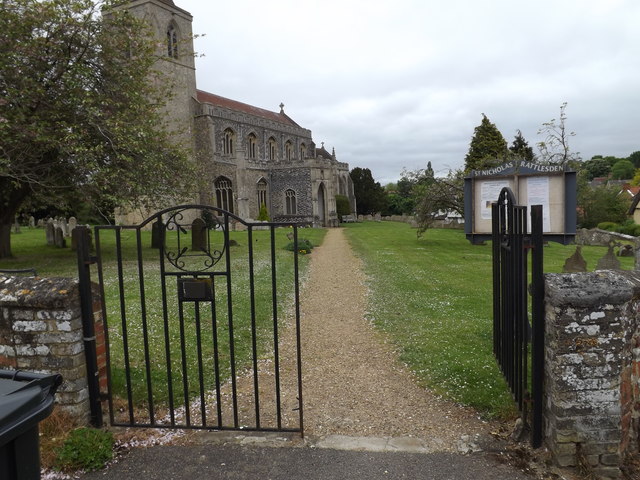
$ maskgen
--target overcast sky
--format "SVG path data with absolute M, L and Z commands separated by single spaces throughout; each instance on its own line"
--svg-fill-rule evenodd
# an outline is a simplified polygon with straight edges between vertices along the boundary
M 198 88 L 276 112 L 283 101 L 286 113 L 300 125 L 311 130 L 316 144 L 335 149 L 338 160 L 371 170 L 375 179 L 384 184 L 398 180 L 403 169 L 425 168 L 429 160 L 438 174 L 462 166 L 475 128 L 485 113 L 511 144 L 518 128 L 532 147 L 543 138 L 537 132 L 542 123 L 558 117 L 560 105 L 566 101 L 567 127 L 576 133 L 569 145 L 585 159 L 598 154 L 624 157 L 640 149 L 640 2 L 636 0 L 445 0 L 236 0 L 232 1 L 174 0 L 177 5 L 194 15 L 193 34 L 206 34 L 196 40 L 196 51 L 204 56 L 196 60 Z

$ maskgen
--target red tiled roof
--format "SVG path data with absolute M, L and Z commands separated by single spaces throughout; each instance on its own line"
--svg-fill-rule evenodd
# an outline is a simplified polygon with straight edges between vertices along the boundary
M 197 89 L 197 100 L 202 103 L 207 103 L 232 110 L 249 114 L 280 123 L 298 127 L 300 126 L 290 118 L 283 112 L 278 113 L 257 107 L 233 100 L 217 95 L 203 91 Z

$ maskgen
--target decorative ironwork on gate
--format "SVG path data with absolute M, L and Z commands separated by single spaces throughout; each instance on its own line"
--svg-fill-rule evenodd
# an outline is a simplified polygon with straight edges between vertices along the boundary
M 95 258 L 88 255 L 87 234 L 79 235 L 79 265 L 84 299 L 91 299 L 89 265 L 95 263 L 101 297 L 100 310 L 104 323 L 108 388 L 106 394 L 111 425 L 127 426 L 303 432 L 303 414 L 300 336 L 298 224 L 246 222 L 227 211 L 205 205 L 184 205 L 160 211 L 137 226 L 99 226 L 94 228 Z M 92 389 L 92 406 L 99 409 L 97 380 Z M 148 245 L 148 227 L 152 225 L 151 249 Z M 84 315 L 87 324 L 94 322 L 90 312 Z M 96 333 L 88 330 L 84 335 L 95 340 Z M 285 342 L 283 335 L 286 323 L 289 329 Z M 294 248 L 284 249 L 286 242 L 292 242 Z M 98 413 L 92 408 L 92 418 L 97 419 Z
M 544 372 L 544 329 L 543 236 L 543 218 L 542 205 L 531 206 L 531 229 L 529 234 L 527 222 L 527 206 L 517 206 L 513 192 L 508 188 L 503 188 L 496 203 L 492 207 L 493 281 L 493 336 L 494 354 L 522 415 L 523 422 L 531 428 L 531 443 L 535 449 L 542 445 L 543 376 Z M 531 290 L 528 289 L 528 250 L 532 251 L 531 276 Z M 529 320 L 529 293 L 531 297 L 531 324 Z

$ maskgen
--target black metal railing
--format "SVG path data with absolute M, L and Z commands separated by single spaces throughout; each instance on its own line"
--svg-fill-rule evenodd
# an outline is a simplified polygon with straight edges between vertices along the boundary
M 137 226 L 99 226 L 94 229 L 95 253 L 106 349 L 109 418 L 112 425 L 169 428 L 303 432 L 303 417 L 300 336 L 298 229 L 297 224 L 246 222 L 224 210 L 202 205 L 185 205 L 160 211 Z M 276 248 L 276 231 L 281 242 L 286 233 L 294 245 L 291 255 Z M 155 251 L 142 244 L 148 240 L 143 231 L 153 224 Z M 284 322 L 289 320 L 293 341 L 283 345 Z M 284 291 L 279 286 L 284 282 L 291 287 Z
M 517 205 L 513 192 L 508 188 L 503 188 L 497 201 L 492 207 L 493 259 L 493 336 L 494 354 L 521 413 L 524 423 L 531 428 L 531 442 L 535 449 L 542 445 L 543 376 L 544 372 L 544 324 L 543 241 L 543 228 L 542 205 L 531 206 L 531 232 L 529 233 L 527 219 L 527 207 Z M 531 323 L 529 322 L 528 257 L 529 249 L 532 253 L 531 284 Z

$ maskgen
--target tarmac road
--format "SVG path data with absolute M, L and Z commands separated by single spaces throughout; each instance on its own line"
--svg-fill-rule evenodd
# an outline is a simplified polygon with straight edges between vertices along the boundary
M 532 480 L 529 476 L 509 465 L 499 462 L 489 454 L 484 453 L 468 454 L 346 451 L 326 448 L 296 447 L 263 447 L 240 445 L 193 445 L 189 446 L 161 446 L 134 449 L 117 463 L 105 470 L 82 475 L 82 480 L 121 480 L 128 479 L 147 480 L 242 479 L 289 480 L 293 479 L 318 480 L 352 479 L 383 480 L 395 479 L 456 480 L 464 479 L 483 480 Z

